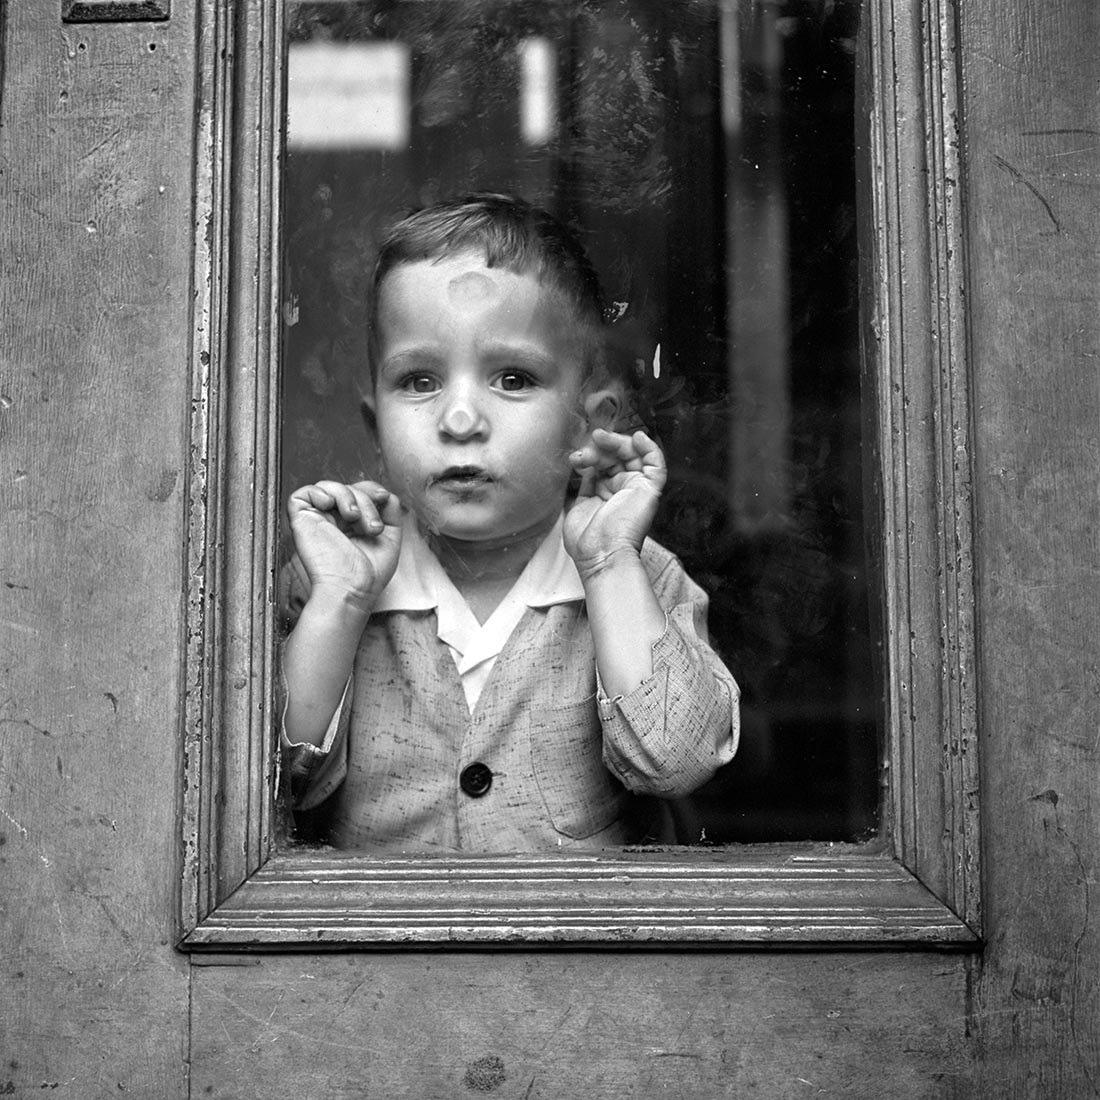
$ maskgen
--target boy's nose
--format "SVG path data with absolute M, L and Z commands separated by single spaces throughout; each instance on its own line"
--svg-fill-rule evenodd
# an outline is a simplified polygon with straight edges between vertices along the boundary
M 475 402 L 462 395 L 457 395 L 447 403 L 443 411 L 440 422 L 440 428 L 443 434 L 458 440 L 465 440 L 486 435 L 487 426 L 485 419 Z

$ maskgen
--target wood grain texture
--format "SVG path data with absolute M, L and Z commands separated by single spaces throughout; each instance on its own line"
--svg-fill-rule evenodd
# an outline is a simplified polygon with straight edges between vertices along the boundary
M 7 33 L 0 149 L 0 263 L 0 647 L 0 1096 L 183 1096 L 188 970 L 170 946 L 175 893 L 182 501 L 187 462 L 184 426 L 187 345 L 192 56 L 187 4 L 171 27 L 61 27 L 57 4 L 6 5 Z
M 226 1100 L 268 1095 L 440 1100 L 486 1095 L 509 1100 L 538 1100 L 679 1097 L 689 1100 L 760 1096 L 773 1100 L 800 1100 L 815 1096 L 897 1100 L 946 1095 L 965 1068 L 965 1020 L 961 1012 L 966 962 L 953 956 L 858 956 L 566 953 L 470 953 L 453 954 L 249 957 L 215 956 L 194 970 L 194 1095 Z
M 170 26 L 60 27 L 54 6 L 9 5 L 0 143 L 3 281 L 0 285 L 0 684 L 0 1095 L 69 1097 L 319 1095 L 337 1097 L 591 1096 L 968 1098 L 1100 1096 L 1100 935 L 1094 913 L 1098 816 L 1100 467 L 1096 225 L 1100 223 L 1095 84 L 1097 10 L 1091 0 L 1015 6 L 972 0 L 958 10 L 963 57 L 970 321 L 975 435 L 986 947 L 981 957 L 926 953 L 520 950 L 184 956 L 171 950 L 182 679 L 186 437 L 190 407 L 190 201 L 194 7 L 177 2 Z
M 195 150 L 194 281 L 188 502 L 184 763 L 181 829 L 184 854 L 179 925 L 188 929 L 257 869 L 270 850 L 276 763 L 273 743 L 275 498 L 278 410 L 275 398 L 279 316 L 273 220 L 278 209 L 277 145 L 282 5 L 255 2 L 237 5 L 221 1 L 199 7 L 197 130 Z
M 1100 22 L 1095 4 L 1078 1 L 1045 5 L 960 4 L 965 77 L 973 351 L 979 467 L 977 490 L 981 587 L 986 876 L 989 947 L 975 992 L 977 1013 L 976 1080 L 983 1096 L 1100 1097 L 1100 928 L 1095 915 L 1097 860 L 1100 849 L 1100 573 L 1100 495 L 1100 359 L 1100 249 L 1100 108 L 1095 91 Z
M 916 879 L 891 859 L 858 853 L 796 856 L 756 845 L 744 850 L 704 853 L 689 849 L 570 856 L 512 857 L 367 858 L 347 856 L 276 856 L 186 938 L 188 948 L 337 946 L 341 945 L 552 944 L 741 944 L 975 946 L 973 932 Z
M 871 446 L 879 460 L 886 643 L 890 833 L 902 863 L 976 930 L 981 930 L 976 647 L 973 590 L 970 382 L 964 335 L 964 230 L 961 208 L 957 55 L 953 9 L 948 0 L 893 0 L 865 6 L 868 183 L 862 215 L 871 223 L 865 238 L 868 278 L 863 282 L 867 394 L 876 422 Z

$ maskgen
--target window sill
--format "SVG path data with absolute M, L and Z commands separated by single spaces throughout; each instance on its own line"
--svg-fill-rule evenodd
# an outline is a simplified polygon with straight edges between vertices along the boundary
M 717 946 L 978 947 L 978 936 L 911 873 L 888 856 L 860 854 L 816 854 L 675 850 L 534 856 L 362 857 L 332 854 L 275 855 L 180 943 L 184 950 L 520 945 L 533 943 L 605 946 Z

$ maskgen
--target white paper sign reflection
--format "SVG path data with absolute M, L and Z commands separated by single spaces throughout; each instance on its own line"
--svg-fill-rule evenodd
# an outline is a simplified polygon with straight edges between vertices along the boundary
M 288 60 L 288 147 L 299 150 L 366 149 L 399 150 L 408 146 L 410 125 L 410 68 L 408 48 L 400 42 L 380 41 L 376 42 L 313 42 L 290 45 Z

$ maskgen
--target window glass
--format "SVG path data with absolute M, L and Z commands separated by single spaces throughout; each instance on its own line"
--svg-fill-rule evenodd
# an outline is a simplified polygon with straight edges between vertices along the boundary
M 613 348 L 638 376 L 640 414 L 664 446 L 671 477 L 653 533 L 709 593 L 711 639 L 743 689 L 739 755 L 677 813 L 681 843 L 869 839 L 879 827 L 882 694 L 873 530 L 864 506 L 870 448 L 860 398 L 853 105 L 857 0 L 370 0 L 288 4 L 287 148 L 283 186 L 284 298 L 282 493 L 323 477 L 347 481 L 374 476 L 374 454 L 360 409 L 366 378 L 365 294 L 380 229 L 411 208 L 467 190 L 509 191 L 547 208 L 579 231 L 614 310 Z M 299 837 L 323 835 L 323 820 L 299 821 Z

